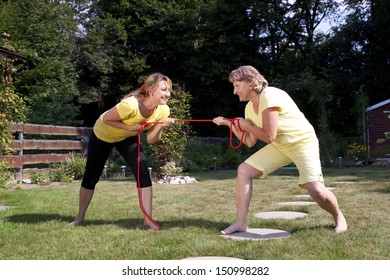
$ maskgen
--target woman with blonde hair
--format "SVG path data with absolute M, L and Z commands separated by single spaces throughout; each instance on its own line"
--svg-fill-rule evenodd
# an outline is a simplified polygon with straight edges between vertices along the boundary
M 148 227 L 155 230 L 159 229 L 158 225 L 147 216 L 152 217 L 152 184 L 144 154 L 140 146 L 140 178 L 138 178 L 138 132 L 147 131 L 147 142 L 153 144 L 161 139 L 163 128 L 169 126 L 174 123 L 174 119 L 169 118 L 170 110 L 167 104 L 172 88 L 172 82 L 168 77 L 160 73 L 154 73 L 147 77 L 144 84 L 138 89 L 125 96 L 120 102 L 110 109 L 102 114 L 97 120 L 94 126 L 89 140 L 87 158 L 87 162 L 79 193 L 79 212 L 71 224 L 78 225 L 84 221 L 86 212 L 94 193 L 95 187 L 99 180 L 107 159 L 114 146 L 125 160 L 137 180 L 140 184 L 143 207 L 145 211 L 144 216 L 144 224 Z M 157 123 L 148 125 L 144 127 L 144 122 Z
M 259 140 L 268 144 L 256 152 L 238 167 L 236 186 L 236 201 L 237 213 L 236 222 L 220 232 L 224 235 L 239 231 L 247 231 L 248 227 L 247 217 L 253 188 L 253 178 L 264 178 L 278 169 L 291 163 L 295 164 L 299 172 L 299 185 L 306 190 L 319 206 L 331 214 L 335 222 L 335 233 L 341 233 L 347 231 L 347 223 L 340 209 L 335 195 L 324 186 L 320 157 L 318 140 L 313 127 L 306 118 L 289 95 L 283 90 L 268 86 L 267 80 L 253 66 L 242 66 L 232 71 L 229 76 L 229 81 L 233 84 L 234 94 L 238 96 L 241 102 L 247 102 L 245 110 L 245 118 L 239 118 L 239 122 L 232 126 L 233 132 L 239 139 L 244 132 L 243 144 L 251 148 Z M 218 117 L 213 120 L 214 124 L 229 126 L 230 121 L 222 117 Z

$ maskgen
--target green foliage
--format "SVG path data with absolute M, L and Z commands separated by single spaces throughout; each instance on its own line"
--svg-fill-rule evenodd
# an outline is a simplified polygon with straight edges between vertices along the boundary
M 2 161 L 0 161 L 0 189 L 5 189 L 9 187 L 10 185 L 10 179 L 12 175 L 12 174 L 7 168 L 6 164 Z
M 29 175 L 31 182 L 31 183 L 36 184 L 43 184 L 50 183 L 50 177 L 48 173 L 45 171 L 41 170 L 39 171 L 29 171 Z
M 184 155 L 184 159 L 182 163 L 183 168 L 185 172 L 192 171 L 206 171 L 211 170 L 215 168 L 215 166 L 219 166 L 222 161 L 224 149 L 223 150 L 224 144 L 222 143 L 208 143 L 196 140 L 197 139 L 189 139 L 187 143 L 186 149 Z
M 4 58 L 0 54 L 0 174 L 0 188 L 4 188 L 7 187 L 7 181 L 11 177 L 1 156 L 3 152 L 7 151 L 9 144 L 13 139 L 10 126 L 13 123 L 24 121 L 25 117 L 24 113 L 26 108 L 23 98 L 19 96 L 19 94 L 15 92 L 13 81 L 13 75 L 16 70 L 13 65 L 14 59 L 12 58 Z M 4 33 L 0 41 L 0 46 L 3 46 L 10 50 L 13 50 L 8 34 Z
M 184 84 L 192 96 L 190 112 L 193 119 L 208 119 L 220 115 L 228 117 L 238 117 L 243 115 L 243 103 L 239 103 L 227 79 L 228 73 L 239 65 L 251 64 L 257 67 L 272 84 L 287 88 L 289 93 L 294 96 L 313 125 L 319 130 L 325 159 L 333 157 L 334 135 L 354 136 L 361 133 L 359 116 L 350 104 L 361 90 L 373 105 L 387 98 L 390 86 L 389 71 L 389 1 L 375 1 L 375 5 L 366 5 L 365 1 L 350 1 L 344 23 L 325 33 L 319 29 L 322 21 L 331 18 L 337 20 L 339 1 L 295 1 L 173 0 L 161 1 L 155 0 L 123 1 L 113 0 L 79 1 L 15 0 L 0 2 L 0 31 L 11 34 L 16 48 L 27 57 L 26 63 L 14 66 L 18 69 L 15 87 L 31 108 L 27 114 L 29 122 L 55 124 L 76 125 L 83 121 L 91 126 L 98 115 L 116 103 L 125 93 L 139 85 L 141 79 L 150 72 L 159 71 L 169 76 L 177 83 Z M 209 125 L 195 125 L 194 129 L 198 136 L 224 136 L 224 132 Z M 305 84 L 305 91 L 301 86 L 297 88 L 288 81 L 297 81 Z M 309 72 L 311 76 L 297 74 Z
M 182 168 L 177 166 L 175 162 L 169 161 L 171 162 L 168 162 L 163 166 L 160 168 L 161 172 L 160 170 L 161 175 L 166 176 L 172 176 L 181 175 L 182 173 Z
M 244 145 L 237 149 L 235 149 L 230 146 L 228 138 L 215 138 L 212 143 L 205 140 L 197 139 L 196 137 L 188 140 L 181 165 L 186 172 L 192 172 L 213 170 L 220 169 L 234 169 L 248 157 L 263 146 L 265 144 L 259 143 L 254 147 L 248 148 Z
M 77 155 L 72 155 L 64 161 L 50 166 L 50 169 L 45 170 L 31 171 L 29 172 L 30 178 L 32 183 L 38 184 L 54 182 L 70 182 L 74 180 L 78 180 L 82 179 L 85 169 L 86 164 L 86 160 L 84 157 Z
M 75 120 L 79 113 L 79 107 L 74 102 L 78 95 L 77 82 L 77 74 L 73 62 L 75 47 L 75 41 L 77 29 L 77 24 L 74 20 L 74 12 L 67 2 L 56 0 L 52 1 L 40 0 L 14 0 L 0 3 L 0 8 L 6 17 L 0 19 L 0 32 L 6 32 L 10 34 L 16 47 L 26 58 L 26 62 L 18 66 L 18 71 L 15 85 L 20 95 L 27 100 L 30 109 L 26 114 L 28 121 L 34 123 L 57 125 L 74 125 L 79 123 Z
M 177 122 L 169 127 L 164 128 L 162 134 L 161 141 L 147 147 L 147 153 L 153 157 L 154 167 L 153 169 L 159 171 L 162 166 L 169 162 L 174 162 L 179 167 L 186 147 L 187 139 L 187 135 L 190 133 L 191 129 L 188 123 L 184 122 Z M 168 104 L 171 111 L 170 117 L 182 120 L 190 119 L 189 105 L 190 99 L 190 94 L 186 92 L 180 87 L 177 87 L 172 93 Z
M 367 152 L 368 148 L 364 145 L 362 144 L 354 143 L 349 145 L 347 150 L 347 154 L 350 159 L 352 159 L 356 166 L 360 166 L 363 165 L 363 161 L 367 159 Z
M 62 164 L 66 175 L 71 176 L 73 179 L 78 180 L 82 179 L 85 170 L 86 164 L 86 158 L 82 156 L 78 155 L 73 155 L 69 157 L 68 157 Z

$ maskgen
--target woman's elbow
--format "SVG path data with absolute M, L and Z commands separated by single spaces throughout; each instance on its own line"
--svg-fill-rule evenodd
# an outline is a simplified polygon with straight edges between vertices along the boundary
M 157 138 L 147 137 L 146 141 L 148 145 L 149 144 L 153 144 L 161 140 L 159 139 L 161 138 Z
M 272 135 L 270 135 L 267 140 L 266 142 L 269 144 L 271 144 L 274 140 L 275 142 L 276 136 Z

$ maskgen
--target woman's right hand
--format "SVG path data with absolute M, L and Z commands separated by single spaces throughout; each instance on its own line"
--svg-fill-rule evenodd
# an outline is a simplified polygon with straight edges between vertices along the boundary
M 220 117 L 217 117 L 213 119 L 213 123 L 217 124 L 218 126 L 223 125 L 229 125 L 229 121 L 227 120 L 223 117 L 219 116 Z

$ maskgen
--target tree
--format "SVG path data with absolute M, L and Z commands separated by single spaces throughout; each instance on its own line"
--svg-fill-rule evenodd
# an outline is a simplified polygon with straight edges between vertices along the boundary
M 0 3 L 1 12 L 9 16 L 0 19 L 0 30 L 5 31 L 10 34 L 16 47 L 26 58 L 26 62 L 20 68 L 17 74 L 15 85 L 22 96 L 26 98 L 30 109 L 26 114 L 28 122 L 47 124 L 70 125 L 77 124 L 78 107 L 75 103 L 75 99 L 78 95 L 78 90 L 76 86 L 77 76 L 72 60 L 75 38 L 77 27 L 73 19 L 73 11 L 66 2 L 59 0 L 15 0 Z
M 15 52 L 9 38 L 9 34 L 3 33 L 0 42 L 0 188 L 5 188 L 10 177 L 10 175 L 2 158 L 2 154 L 8 150 L 9 144 L 13 140 L 10 124 L 19 122 L 25 119 L 24 113 L 25 109 L 25 105 L 24 101 L 15 91 L 13 84 L 13 75 L 16 70 L 13 64 L 15 59 L 24 58 Z
M 315 31 L 322 21 L 333 12 L 335 12 L 338 6 L 337 2 L 333 0 L 322 1 L 318 0 L 314 1 L 304 1 L 298 0 L 294 2 L 285 2 L 281 1 L 272 9 L 283 11 L 283 18 L 274 13 L 270 17 L 271 23 L 275 22 L 279 23 L 279 29 L 274 28 L 273 34 L 285 33 L 277 36 L 283 38 L 284 43 L 282 48 L 284 52 L 279 54 L 280 60 L 290 61 L 290 68 L 294 67 L 294 72 L 286 74 L 285 70 L 278 68 L 274 74 L 297 101 L 310 106 L 312 112 L 300 106 L 305 113 L 310 113 L 315 112 L 316 116 L 309 118 L 319 134 L 321 150 L 324 157 L 324 161 L 325 165 L 330 164 L 332 155 L 331 156 L 330 147 L 334 141 L 332 132 L 329 121 L 330 110 L 329 105 L 333 98 L 333 84 L 327 75 L 326 68 L 321 62 L 317 52 L 323 42 L 324 35 Z M 270 24 L 273 28 L 276 24 Z M 302 98 L 306 98 L 303 103 Z

